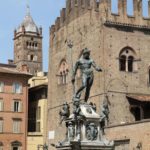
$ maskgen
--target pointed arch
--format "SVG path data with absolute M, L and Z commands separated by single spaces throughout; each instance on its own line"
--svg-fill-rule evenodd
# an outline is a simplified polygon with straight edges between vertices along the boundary
M 136 63 L 135 61 L 137 56 L 135 51 L 131 47 L 127 46 L 128 47 L 125 47 L 120 51 L 119 56 L 119 70 L 122 71 L 128 72 L 132 72 L 137 69 L 135 68 L 134 67 Z
M 58 79 L 58 84 L 67 84 L 68 80 L 69 64 L 68 66 L 66 59 L 64 59 L 64 58 L 60 61 L 57 75 Z

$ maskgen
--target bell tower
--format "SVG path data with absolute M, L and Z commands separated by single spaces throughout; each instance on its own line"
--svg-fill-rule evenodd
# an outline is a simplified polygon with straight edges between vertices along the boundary
M 42 29 L 40 26 L 39 29 L 33 20 L 31 15 L 30 14 L 30 10 L 28 5 L 27 7 L 27 11 L 22 23 L 19 26 L 14 32 L 14 63 L 17 67 L 18 70 L 22 71 L 26 69 L 28 72 L 34 75 L 37 73 L 37 72 L 42 71 Z

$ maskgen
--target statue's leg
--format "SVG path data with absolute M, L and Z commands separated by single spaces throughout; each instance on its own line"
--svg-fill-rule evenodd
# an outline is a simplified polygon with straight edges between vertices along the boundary
M 86 91 L 85 96 L 85 102 L 87 102 L 89 98 L 90 94 L 90 92 L 93 82 L 93 76 L 92 76 L 88 78 L 87 81 Z
M 80 98 L 81 94 L 81 93 L 87 85 L 87 80 L 86 76 L 83 76 L 82 81 L 82 85 L 77 91 L 75 96 L 76 98 Z

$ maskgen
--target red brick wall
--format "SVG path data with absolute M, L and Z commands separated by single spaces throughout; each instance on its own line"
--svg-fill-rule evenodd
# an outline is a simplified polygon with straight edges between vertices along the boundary
M 110 140 L 119 140 L 130 139 L 129 150 L 134 150 L 132 149 L 136 148 L 137 144 L 141 142 L 142 144 L 142 150 L 150 150 L 150 120 L 144 120 L 146 121 L 137 122 L 129 124 L 123 125 L 113 126 L 108 128 L 107 127 L 105 131 L 106 133 L 106 137 Z
M 3 81 L 5 85 L 4 92 L 2 93 L 0 93 L 0 99 L 1 97 L 4 101 L 4 111 L 2 112 L 0 112 L 0 117 L 2 117 L 4 121 L 3 132 L 4 133 L 0 134 L 0 141 L 3 143 L 4 147 L 5 150 L 9 150 L 11 147 L 11 142 L 18 141 L 22 143 L 22 150 L 26 150 L 26 142 L 27 124 L 27 104 L 28 96 L 27 89 L 28 91 L 27 82 L 27 78 L 26 78 L 22 76 L 18 76 L 9 74 L 7 75 L 1 74 L 0 77 L 0 81 Z M 12 102 L 14 99 L 18 99 L 22 101 L 23 106 L 22 108 L 22 112 L 20 112 L 16 113 L 11 111 L 12 106 Z M 22 120 L 21 125 L 21 133 L 19 134 L 15 134 L 12 132 L 13 128 L 13 118 L 18 118 Z M 12 92 L 12 88 L 13 82 L 18 82 L 22 84 L 22 93 L 20 94 L 15 94 Z

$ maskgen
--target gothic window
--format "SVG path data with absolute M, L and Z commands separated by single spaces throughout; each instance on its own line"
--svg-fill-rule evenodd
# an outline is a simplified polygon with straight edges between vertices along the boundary
M 119 67 L 120 71 L 131 72 L 132 72 L 138 68 L 134 68 L 135 65 L 136 67 L 135 56 L 136 56 L 133 50 L 132 49 L 127 47 L 128 48 L 124 48 L 121 52 L 119 56 Z
M 120 71 L 126 71 L 126 57 L 127 56 L 124 55 L 120 56 Z
M 131 72 L 133 71 L 133 65 L 134 57 L 133 56 L 129 56 L 128 59 L 128 71 Z
M 68 80 L 67 82 L 68 74 L 68 70 L 69 72 L 68 66 L 65 60 L 62 60 L 60 64 L 60 65 L 57 77 L 58 77 L 58 84 L 62 85 L 63 84 L 67 84 Z

